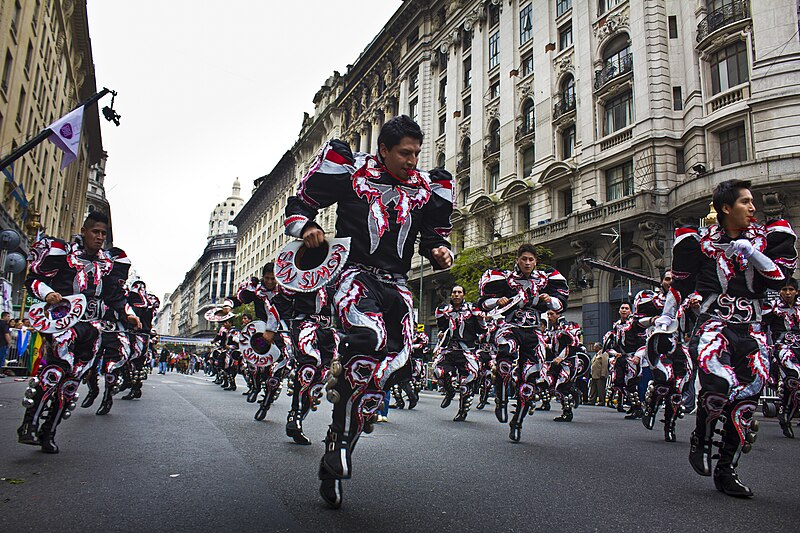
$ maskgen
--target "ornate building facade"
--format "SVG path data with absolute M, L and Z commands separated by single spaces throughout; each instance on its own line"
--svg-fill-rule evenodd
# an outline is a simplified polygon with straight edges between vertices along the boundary
M 294 183 L 306 172 L 322 144 L 333 136 L 347 140 L 355 150 L 373 151 L 380 126 L 395 114 L 407 114 L 419 122 L 426 136 L 419 168 L 446 167 L 456 178 L 453 243 L 456 251 L 477 247 L 492 255 L 513 251 L 522 241 L 546 246 L 554 252 L 550 263 L 570 277 L 572 289 L 567 316 L 583 324 L 586 341 L 596 341 L 614 320 L 615 307 L 642 287 L 611 275 L 582 269 L 580 259 L 589 255 L 656 277 L 669 265 L 673 227 L 705 216 L 714 184 L 733 177 L 751 179 L 761 217 L 784 213 L 795 224 L 800 216 L 800 119 L 800 46 L 797 2 L 753 2 L 746 0 L 411 0 L 404 3 L 343 76 L 336 71 L 314 96 L 315 112 L 304 119 L 298 140 L 290 151 L 294 167 Z M 449 292 L 450 278 L 416 262 L 410 277 L 422 296 L 421 318 L 431 324 L 431 311 Z M 273 204 L 264 201 L 260 211 L 271 213 L 264 239 L 276 239 L 286 195 L 277 195 Z M 275 254 L 247 242 L 266 262 Z M 323 215 L 323 225 L 332 230 L 333 214 Z

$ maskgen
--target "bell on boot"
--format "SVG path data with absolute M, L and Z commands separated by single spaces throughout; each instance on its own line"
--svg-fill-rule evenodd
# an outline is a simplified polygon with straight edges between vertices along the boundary
M 40 441 L 37 437 L 35 429 L 31 423 L 23 423 L 17 430 L 18 438 L 18 442 L 22 444 L 33 445 L 40 445 Z
M 715 486 L 718 490 L 730 496 L 742 498 L 750 498 L 754 496 L 752 490 L 741 482 L 735 469 L 731 464 L 720 464 L 718 463 L 714 471 L 713 477 Z
M 55 454 L 59 453 L 59 449 L 54 440 L 54 433 L 46 433 L 41 435 L 40 436 L 40 443 L 42 452 L 50 454 Z

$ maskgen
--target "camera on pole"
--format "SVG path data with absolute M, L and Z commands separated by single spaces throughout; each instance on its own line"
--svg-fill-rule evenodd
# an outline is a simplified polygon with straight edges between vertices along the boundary
M 20 248 L 22 241 L 20 234 L 15 230 L 11 229 L 7 229 L 0 232 L 0 269 L 2 272 L 19 273 L 23 272 L 27 265 L 27 258 Z

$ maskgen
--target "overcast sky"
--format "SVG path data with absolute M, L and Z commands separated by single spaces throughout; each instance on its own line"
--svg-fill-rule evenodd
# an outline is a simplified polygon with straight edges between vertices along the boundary
M 244 199 L 249 198 L 253 180 L 271 171 L 280 157 L 297 140 L 304 112 L 313 113 L 312 97 L 335 69 L 343 74 L 403 2 L 399 0 L 305 0 L 285 2 L 270 0 L 228 0 L 220 4 L 187 0 L 144 0 L 128 1 L 88 0 L 88 17 L 98 88 L 106 86 L 119 92 L 114 106 L 122 116 L 120 128 L 103 121 L 102 129 L 104 148 L 109 154 L 105 186 L 112 213 L 115 245 L 125 249 L 149 290 L 160 296 L 174 289 L 200 255 L 206 243 L 208 220 L 213 208 L 229 195 L 234 178 L 240 178 Z M 110 103 L 110 97 L 103 98 L 101 107 Z

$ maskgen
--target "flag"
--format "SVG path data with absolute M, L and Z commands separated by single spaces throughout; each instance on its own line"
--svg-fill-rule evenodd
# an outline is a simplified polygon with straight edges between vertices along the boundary
M 78 158 L 77 157 L 79 148 L 84 106 L 81 106 L 47 126 L 53 133 L 47 138 L 64 152 L 61 165 L 61 170 Z
M 43 344 L 43 337 L 41 333 L 35 332 L 33 335 L 33 341 L 29 343 L 30 366 L 29 375 L 33 376 L 37 375 L 39 366 L 42 358 L 44 349 Z
M 22 329 L 18 331 L 16 347 L 18 354 L 23 354 L 27 350 L 29 342 L 31 338 L 31 331 L 27 329 Z

